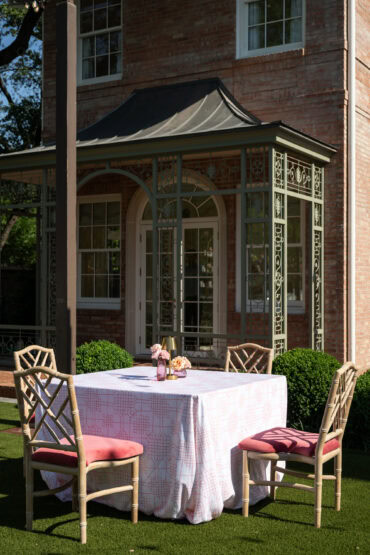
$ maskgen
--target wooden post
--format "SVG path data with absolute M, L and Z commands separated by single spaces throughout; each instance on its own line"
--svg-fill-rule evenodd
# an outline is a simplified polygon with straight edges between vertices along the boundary
M 56 270 L 56 351 L 58 370 L 65 373 L 75 373 L 76 329 L 76 178 L 76 7 L 73 0 L 58 0 L 56 7 L 56 128 Z

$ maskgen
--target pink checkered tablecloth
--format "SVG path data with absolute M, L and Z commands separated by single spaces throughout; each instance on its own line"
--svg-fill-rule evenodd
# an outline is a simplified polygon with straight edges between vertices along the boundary
M 161 382 L 155 380 L 155 367 L 136 367 L 75 376 L 74 380 L 78 402 L 83 433 L 133 440 L 144 444 L 144 453 L 140 460 L 139 510 L 158 517 L 176 519 L 185 517 L 193 524 L 208 521 L 219 516 L 225 508 L 240 508 L 242 499 L 242 453 L 237 446 L 239 441 L 245 437 L 272 427 L 286 425 L 287 396 L 286 378 L 282 376 L 247 374 L 189 370 L 186 379 Z M 128 479 L 128 469 L 124 467 L 108 471 L 95 471 L 88 474 L 88 490 L 92 491 L 100 486 L 113 487 Z M 130 510 L 130 494 L 120 493 L 98 499 L 99 501 L 123 510 Z M 64 476 L 42 471 L 43 477 L 50 489 L 64 483 Z M 266 476 L 267 462 L 251 461 L 251 478 Z M 251 504 L 255 503 L 269 494 L 265 486 L 251 487 Z M 70 489 L 57 495 L 64 500 L 71 499 Z

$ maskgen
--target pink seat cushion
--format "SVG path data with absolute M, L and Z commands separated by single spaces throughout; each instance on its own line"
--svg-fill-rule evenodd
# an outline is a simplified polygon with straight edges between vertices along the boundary
M 298 454 L 310 457 L 314 456 L 319 434 L 296 430 L 288 428 L 276 427 L 253 435 L 242 440 L 239 444 L 239 448 L 244 450 L 265 453 L 291 453 Z M 323 454 L 325 454 L 336 449 L 340 446 L 339 441 L 335 438 L 324 444 Z
M 133 441 L 112 438 L 99 436 L 88 435 L 84 435 L 83 438 L 86 460 L 86 466 L 96 461 L 102 461 L 123 459 L 132 457 L 143 454 L 143 446 Z M 71 467 L 76 467 L 78 464 L 77 453 L 47 448 L 39 448 L 32 456 L 32 460 L 35 461 Z M 61 444 L 70 445 L 66 438 L 62 438 Z

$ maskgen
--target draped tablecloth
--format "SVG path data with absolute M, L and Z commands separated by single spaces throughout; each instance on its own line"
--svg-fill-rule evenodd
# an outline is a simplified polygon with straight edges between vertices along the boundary
M 139 510 L 163 518 L 186 518 L 194 524 L 210 520 L 219 516 L 224 508 L 240 508 L 242 500 L 242 453 L 237 446 L 239 441 L 245 437 L 272 427 L 286 425 L 287 393 L 285 376 L 228 373 L 224 372 L 189 370 L 186 378 L 158 383 L 155 379 L 155 367 L 139 367 L 78 375 L 74 379 L 83 434 L 101 435 L 137 441 L 144 445 L 144 453 L 140 459 Z M 128 468 L 122 467 L 113 471 L 97 470 L 88 474 L 88 490 L 92 491 L 103 484 L 107 487 L 113 487 L 128 479 Z M 99 501 L 123 510 L 130 510 L 130 494 L 120 493 L 99 498 Z M 43 478 L 51 489 L 67 481 L 67 476 L 42 471 Z M 251 478 L 266 477 L 268 463 L 261 461 L 251 461 Z M 252 486 L 251 491 L 251 504 L 269 495 L 266 486 Z M 64 500 L 72 498 L 69 489 L 57 495 Z

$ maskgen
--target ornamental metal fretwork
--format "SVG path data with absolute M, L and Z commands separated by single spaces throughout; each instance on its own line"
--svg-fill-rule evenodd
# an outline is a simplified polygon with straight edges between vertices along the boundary
M 302 308 L 302 312 L 310 311 L 309 330 L 310 346 L 316 350 L 324 350 L 324 335 L 323 266 L 324 262 L 323 253 L 324 221 L 323 208 L 324 186 L 324 172 L 323 168 L 311 162 L 296 157 L 289 153 L 271 148 L 271 168 L 270 177 L 271 181 L 270 222 L 271 275 L 270 340 L 276 355 L 287 349 L 287 329 L 288 307 L 287 287 L 288 283 L 287 206 L 288 197 L 293 197 L 310 204 L 309 233 L 310 238 L 309 253 L 309 266 L 308 270 L 310 295 L 309 300 Z M 303 275 L 303 292 L 305 289 L 305 280 Z
M 36 218 L 37 240 L 36 250 L 37 254 L 36 261 L 36 288 L 35 292 L 29 291 L 30 296 L 34 296 L 36 308 L 34 323 L 25 325 L 4 322 L 0 323 L 0 357 L 11 357 L 14 350 L 19 349 L 26 345 L 37 343 L 46 346 L 53 346 L 55 342 L 55 224 L 55 171 L 52 169 L 21 171 L 10 172 L 2 175 L 0 191 L 0 215 L 13 214 L 22 215 Z
M 323 261 L 323 205 L 322 200 L 317 199 L 312 203 L 311 212 L 311 268 L 312 272 L 311 289 L 311 345 L 314 350 L 322 351 L 324 347 L 324 304 Z M 321 192 L 322 190 L 322 173 L 321 175 Z

